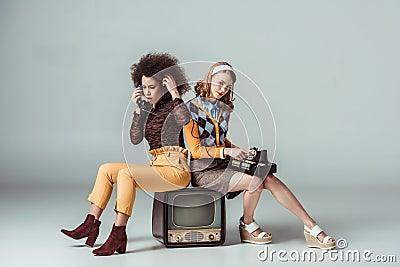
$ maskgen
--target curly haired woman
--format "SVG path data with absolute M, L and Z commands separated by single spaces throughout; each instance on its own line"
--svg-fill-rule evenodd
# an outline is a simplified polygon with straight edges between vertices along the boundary
M 145 137 L 150 147 L 150 154 L 154 156 L 149 165 L 118 163 L 107 163 L 100 166 L 94 186 L 88 198 L 91 203 L 88 215 L 83 223 L 73 230 L 61 230 L 61 232 L 74 239 L 86 238 L 86 245 L 93 247 L 99 233 L 100 217 L 110 198 L 114 184 L 117 184 L 117 197 L 115 206 L 116 218 L 109 236 L 105 243 L 92 253 L 103 256 L 115 254 L 113 252 L 125 253 L 127 244 L 126 225 L 132 212 L 136 189 L 142 189 L 156 192 L 174 190 L 186 187 L 190 182 L 190 174 L 187 162 L 187 151 L 184 144 L 182 128 L 190 119 L 190 115 L 182 101 L 181 96 L 190 89 L 184 72 L 178 65 L 178 59 L 166 53 L 150 53 L 145 55 L 135 64 L 131 68 L 131 76 L 136 88 L 133 92 L 132 98 L 135 108 L 130 133 L 132 144 L 139 144 Z M 142 93 L 148 101 L 142 104 Z

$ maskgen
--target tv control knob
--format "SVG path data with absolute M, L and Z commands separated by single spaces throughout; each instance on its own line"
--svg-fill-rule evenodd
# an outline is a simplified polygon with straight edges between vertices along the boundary
M 183 238 L 179 235 L 176 235 L 176 239 L 179 243 L 182 239 Z
M 211 234 L 208 236 L 210 240 L 214 240 L 215 238 L 213 234 Z

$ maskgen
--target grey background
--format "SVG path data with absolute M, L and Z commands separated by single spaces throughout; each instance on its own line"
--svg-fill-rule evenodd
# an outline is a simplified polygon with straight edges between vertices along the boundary
M 87 211 L 86 195 L 90 192 L 99 164 L 111 161 L 123 161 L 122 144 L 122 125 L 132 90 L 129 67 L 145 53 L 155 50 L 169 52 L 178 57 L 181 62 L 226 60 L 253 80 L 261 89 L 270 104 L 276 124 L 276 161 L 279 165 L 279 176 L 292 189 L 302 202 L 336 238 L 346 237 L 353 249 L 371 247 L 381 253 L 399 255 L 395 240 L 398 235 L 398 213 L 392 210 L 400 192 L 399 104 L 400 18 L 400 1 L 392 1 L 121 1 L 8 1 L 0 0 L 0 148 L 0 194 L 2 250 L 7 256 L 0 259 L 11 266 L 27 263 L 37 266 L 50 265 L 56 261 L 66 264 L 108 264 L 111 260 L 123 265 L 132 265 L 139 260 L 155 265 L 160 263 L 152 254 L 155 247 L 148 230 L 151 202 L 144 193 L 138 193 L 137 217 L 128 235 L 146 238 L 150 245 L 140 253 L 104 259 L 93 258 L 88 250 L 69 247 L 71 242 L 58 234 L 60 227 L 77 225 Z M 231 264 L 258 263 L 255 254 L 259 247 L 243 246 L 238 243 L 236 220 L 241 214 L 240 198 L 228 203 L 229 246 L 211 249 L 159 250 L 165 258 L 184 257 L 186 262 L 196 255 L 218 255 L 219 265 Z M 305 249 L 300 226 L 291 228 L 296 221 L 265 192 L 261 199 L 266 205 L 257 209 L 257 217 L 276 237 L 275 249 Z M 105 225 L 100 243 L 106 238 L 113 214 L 109 210 L 104 217 Z M 138 161 L 143 160 L 143 147 L 137 148 Z M 251 100 L 253 105 L 264 104 L 256 98 Z M 135 252 L 136 240 L 128 244 Z M 18 257 L 23 250 L 25 258 Z

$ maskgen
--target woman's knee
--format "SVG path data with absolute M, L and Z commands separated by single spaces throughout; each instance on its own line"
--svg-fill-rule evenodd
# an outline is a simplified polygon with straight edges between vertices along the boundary
M 250 192 L 254 192 L 261 193 L 261 192 L 263 189 L 263 180 L 256 176 L 248 176 L 246 180 L 247 187 L 244 189 Z
M 98 172 L 101 173 L 107 173 L 111 170 L 112 166 L 111 167 L 112 163 L 103 163 L 105 164 L 101 164 L 99 167 Z
M 262 190 L 264 189 L 262 181 L 261 183 L 257 183 L 252 185 L 251 184 L 248 190 L 249 192 L 253 193 L 257 193 L 261 194 Z
M 241 173 L 236 173 L 231 179 L 229 183 L 229 191 L 248 190 L 250 190 L 250 188 L 252 181 L 253 177 L 249 175 Z
M 130 170 L 128 169 L 130 168 L 125 168 L 123 169 L 122 169 L 118 171 L 117 182 L 118 182 L 122 180 L 127 180 L 132 181 L 133 179 L 133 177 Z
M 270 174 L 266 176 L 263 182 L 263 188 L 269 190 L 272 188 L 270 187 L 276 184 L 279 183 L 279 179 L 275 176 L 272 174 Z

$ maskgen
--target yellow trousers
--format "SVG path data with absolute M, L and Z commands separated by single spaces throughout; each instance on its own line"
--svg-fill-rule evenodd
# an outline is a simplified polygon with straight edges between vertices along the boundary
M 169 146 L 149 151 L 154 156 L 149 165 L 120 163 L 107 163 L 100 166 L 98 172 L 94 187 L 88 198 L 89 201 L 104 210 L 111 196 L 114 184 L 117 184 L 117 198 L 114 210 L 131 216 L 136 194 L 136 189 L 149 190 L 147 191 L 159 192 L 175 190 L 183 188 L 189 185 L 190 181 L 190 171 L 187 162 L 187 150 L 176 146 Z

